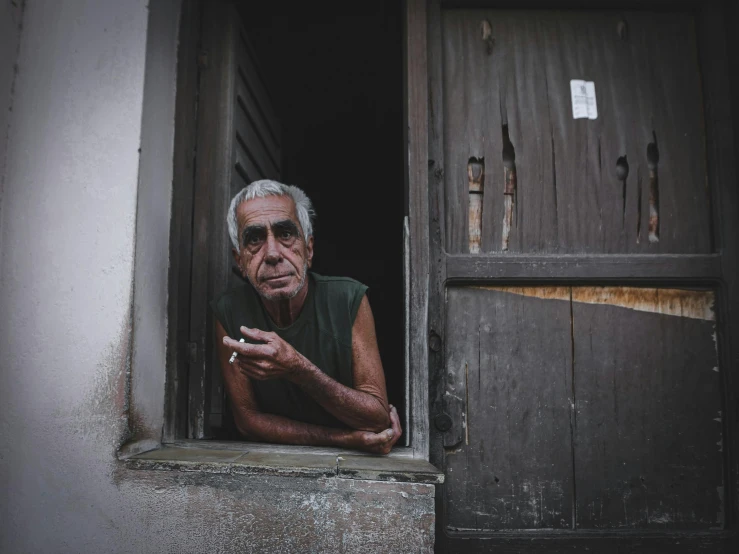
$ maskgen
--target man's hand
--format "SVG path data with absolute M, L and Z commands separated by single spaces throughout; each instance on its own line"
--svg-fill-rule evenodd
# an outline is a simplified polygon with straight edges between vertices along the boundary
M 223 344 L 238 354 L 234 362 L 248 377 L 258 380 L 263 380 L 279 378 L 288 378 L 306 367 L 307 359 L 299 353 L 289 344 L 276 334 L 241 326 L 240 331 L 246 338 L 262 342 L 263 344 L 240 343 L 224 335 Z
M 356 431 L 352 432 L 351 437 L 352 446 L 356 449 L 375 454 L 385 455 L 389 454 L 393 446 L 399 439 L 402 434 L 400 423 L 396 408 L 390 404 L 390 414 L 391 428 L 378 433 L 374 433 L 366 431 Z

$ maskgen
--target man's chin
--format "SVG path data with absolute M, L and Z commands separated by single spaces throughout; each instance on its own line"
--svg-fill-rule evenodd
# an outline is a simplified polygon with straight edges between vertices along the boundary
M 264 298 L 268 300 L 287 300 L 292 298 L 297 294 L 293 291 L 276 290 L 268 289 L 262 289 L 258 291 L 260 295 Z
M 257 289 L 260 295 L 266 299 L 271 300 L 283 300 L 290 299 L 296 296 L 300 289 L 300 282 L 292 282 L 283 284 L 267 281 L 261 284 Z

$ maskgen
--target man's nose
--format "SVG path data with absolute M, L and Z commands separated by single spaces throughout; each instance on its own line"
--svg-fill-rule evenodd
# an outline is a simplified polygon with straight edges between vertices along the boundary
M 270 264 L 274 265 L 281 261 L 282 257 L 279 243 L 270 232 L 267 237 L 266 244 L 266 248 L 265 261 Z

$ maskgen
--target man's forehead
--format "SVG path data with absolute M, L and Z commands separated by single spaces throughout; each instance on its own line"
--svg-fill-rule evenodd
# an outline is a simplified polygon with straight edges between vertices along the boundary
M 265 198 L 255 198 L 241 203 L 237 209 L 237 220 L 240 228 L 251 225 L 268 225 L 275 222 L 287 219 L 291 220 L 297 224 L 298 220 L 294 202 L 289 196 L 270 196 Z

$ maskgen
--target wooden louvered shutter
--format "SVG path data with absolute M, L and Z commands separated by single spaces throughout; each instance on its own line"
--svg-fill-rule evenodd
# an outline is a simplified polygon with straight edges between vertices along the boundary
M 267 178 L 279 180 L 281 175 L 280 125 L 240 15 L 233 5 L 219 1 L 204 3 L 198 113 L 198 131 L 193 211 L 193 235 L 190 322 L 190 345 L 188 438 L 205 438 L 220 435 L 219 431 L 228 423 L 221 376 L 214 346 L 214 318 L 208 306 L 209 301 L 226 289 L 237 278 L 231 273 L 232 257 L 226 222 L 226 214 L 232 197 L 245 186 L 255 180 Z

